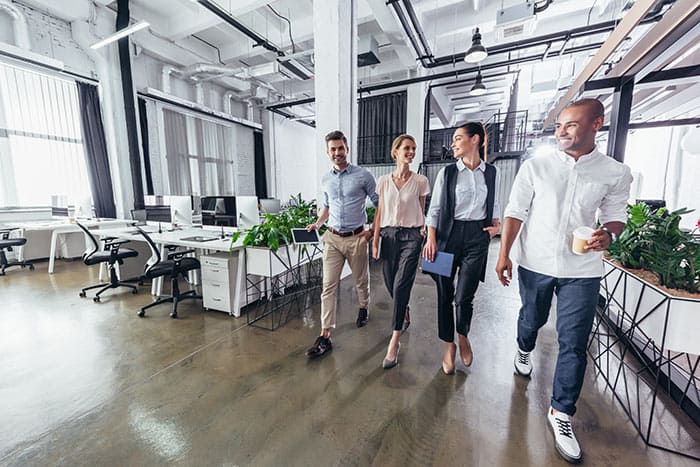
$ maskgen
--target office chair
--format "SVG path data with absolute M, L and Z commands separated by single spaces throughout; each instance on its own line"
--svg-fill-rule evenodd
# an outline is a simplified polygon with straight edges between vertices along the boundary
M 13 228 L 9 229 L 4 229 L 0 230 L 0 276 L 5 275 L 5 270 L 10 267 L 16 266 L 27 267 L 32 271 L 34 268 L 33 264 L 25 261 L 16 261 L 8 262 L 5 252 L 5 250 L 13 252 L 12 247 L 25 245 L 28 239 L 19 237 L 9 238 L 11 231 L 16 229 Z
M 87 290 L 102 287 L 93 298 L 93 302 L 100 302 L 100 296 L 105 290 L 121 287 L 130 288 L 135 295 L 138 291 L 137 287 L 126 282 L 118 279 L 116 271 L 116 264 L 122 265 L 124 259 L 138 256 L 138 252 L 132 249 L 124 248 L 120 248 L 122 244 L 128 243 L 128 240 L 119 240 L 113 237 L 103 237 L 104 248 L 101 250 L 97 240 L 90 230 L 77 221 L 76 224 L 84 233 L 90 241 L 93 246 L 88 248 L 82 257 L 83 262 L 89 266 L 101 263 L 108 263 L 110 282 L 106 286 L 102 283 L 83 288 L 80 293 L 80 297 L 85 297 Z M 142 281 L 139 277 L 139 284 L 142 285 Z
M 137 313 L 139 317 L 144 317 L 146 309 L 165 303 L 173 303 L 172 311 L 169 315 L 173 318 L 177 318 L 177 307 L 179 302 L 186 299 L 201 299 L 202 295 L 197 295 L 195 289 L 184 292 L 180 292 L 178 281 L 180 274 L 187 280 L 187 272 L 201 268 L 199 260 L 195 258 L 186 256 L 195 250 L 173 251 L 178 247 L 170 246 L 166 246 L 170 251 L 167 256 L 167 259 L 162 259 L 160 251 L 149 235 L 139 227 L 135 227 L 144 238 L 151 250 L 152 255 L 146 264 L 144 275 L 145 278 L 153 279 L 164 276 L 169 276 L 171 283 L 171 295 L 161 296 L 154 302 L 145 306 Z

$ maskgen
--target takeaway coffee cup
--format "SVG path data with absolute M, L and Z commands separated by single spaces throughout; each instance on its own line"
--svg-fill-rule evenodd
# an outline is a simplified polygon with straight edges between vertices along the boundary
M 582 226 L 574 230 L 573 234 L 573 238 L 572 249 L 573 253 L 580 255 L 590 252 L 584 248 L 589 240 L 591 240 L 592 234 L 595 230 L 589 227 Z

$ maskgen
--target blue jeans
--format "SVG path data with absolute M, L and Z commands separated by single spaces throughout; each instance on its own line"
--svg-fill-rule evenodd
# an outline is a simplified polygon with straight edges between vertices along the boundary
M 575 406 L 581 391 L 587 363 L 586 350 L 588 339 L 591 331 L 597 303 L 600 284 L 600 278 L 558 278 L 534 272 L 518 266 L 519 288 L 522 304 L 519 315 L 517 343 L 522 351 L 530 352 L 534 349 L 538 331 L 547 322 L 553 294 L 557 294 L 557 317 L 556 324 L 559 348 L 554 377 L 551 405 L 555 410 L 571 415 L 575 413 Z

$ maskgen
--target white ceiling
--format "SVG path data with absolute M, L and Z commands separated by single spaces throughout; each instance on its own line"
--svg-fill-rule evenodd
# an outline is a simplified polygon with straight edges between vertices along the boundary
M 435 125 L 448 125 L 464 119 L 486 120 L 494 112 L 507 110 L 513 81 L 518 77 L 517 109 L 528 110 L 531 120 L 541 120 L 562 90 L 571 84 L 596 50 L 557 56 L 560 50 L 604 42 L 609 32 L 567 41 L 557 40 L 545 45 L 489 56 L 481 66 L 549 52 L 547 59 L 509 67 L 505 66 L 482 71 L 489 94 L 480 98 L 469 97 L 470 82 L 433 89 L 443 108 L 433 113 Z M 534 17 L 534 29 L 526 36 L 498 39 L 497 22 L 499 10 L 525 4 L 525 0 L 410 0 L 413 8 L 433 56 L 440 57 L 467 52 L 473 31 L 478 26 L 483 36 L 482 43 L 488 48 L 520 40 L 622 18 L 629 0 L 555 0 Z M 277 61 L 275 54 L 261 47 L 255 47 L 252 40 L 193 0 L 130 0 L 131 19 L 149 21 L 151 33 L 172 43 L 208 49 L 212 64 L 224 64 L 233 68 L 252 67 Z M 358 75 L 361 87 L 419 76 L 456 71 L 474 66 L 461 61 L 429 69 L 418 64 L 417 56 L 392 7 L 383 0 L 357 0 L 358 35 L 362 38 L 371 35 L 379 45 L 380 64 L 359 68 Z M 215 0 L 240 22 L 278 47 L 288 55 L 296 54 L 298 62 L 313 72 L 313 0 Z M 273 73 L 257 78 L 257 82 L 277 91 L 269 94 L 269 102 L 293 100 L 313 96 L 313 80 L 302 80 L 287 73 Z M 618 62 L 652 25 L 637 27 L 611 59 Z M 677 57 L 677 65 L 698 64 L 698 47 L 683 57 Z M 685 97 L 698 90 L 693 83 L 673 89 L 686 91 Z M 310 108 L 290 107 L 289 113 L 308 114 Z M 435 80 L 432 84 L 454 81 L 456 76 Z M 176 66 L 191 65 L 172 58 L 171 63 Z M 116 10 L 116 2 L 98 1 Z M 271 10 L 291 21 L 291 40 L 287 22 Z M 458 78 L 474 77 L 474 73 L 465 73 Z M 540 0 L 536 4 L 542 7 L 548 0 Z M 601 93 L 600 98 L 609 99 L 609 94 Z M 63 0 L 75 4 L 82 0 Z M 167 60 L 162 51 L 157 57 Z M 596 77 L 604 76 L 601 68 Z M 634 99 L 644 99 L 642 93 Z

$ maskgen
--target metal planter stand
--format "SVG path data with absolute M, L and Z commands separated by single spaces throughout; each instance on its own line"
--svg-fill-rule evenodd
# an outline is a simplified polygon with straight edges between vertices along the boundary
M 322 250 L 319 245 L 305 245 L 297 248 L 295 254 L 290 252 L 291 248 L 281 249 L 276 252 L 269 251 L 268 261 L 269 265 L 269 274 L 264 276 L 246 274 L 246 292 L 248 303 L 252 303 L 252 308 L 246 313 L 248 325 L 272 331 L 287 323 L 291 319 L 300 314 L 306 309 L 319 302 L 322 279 Z M 245 255 L 248 259 L 248 249 Z
M 683 351 L 676 327 L 680 324 L 674 306 L 679 303 L 700 313 L 700 300 L 687 299 L 671 296 L 606 260 L 606 273 L 601 282 L 601 298 L 588 347 L 588 352 L 597 370 L 647 445 L 695 459 L 700 461 L 700 374 L 698 370 L 700 359 L 694 352 Z M 697 317 L 687 326 L 693 326 L 699 321 Z

